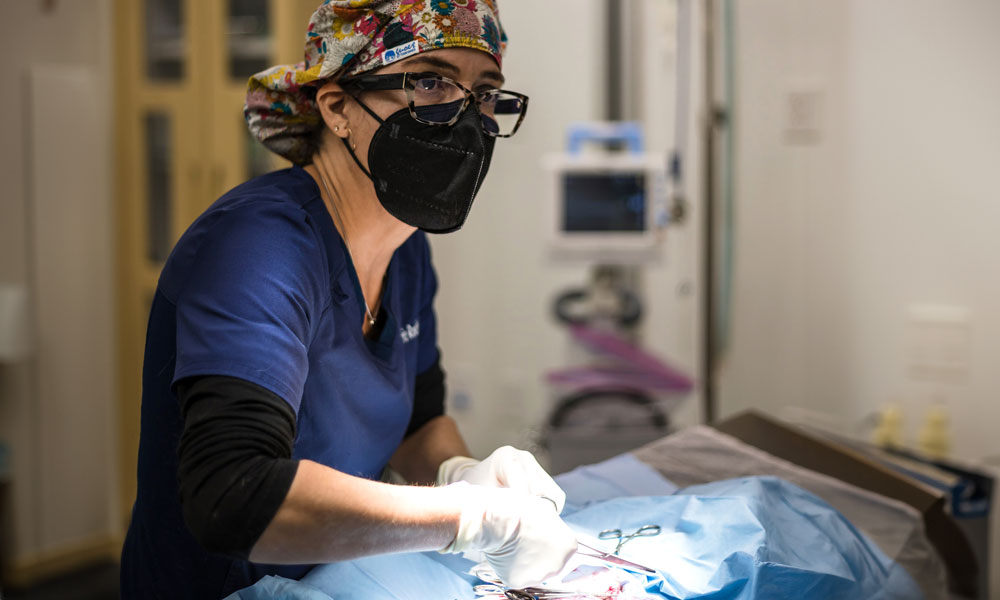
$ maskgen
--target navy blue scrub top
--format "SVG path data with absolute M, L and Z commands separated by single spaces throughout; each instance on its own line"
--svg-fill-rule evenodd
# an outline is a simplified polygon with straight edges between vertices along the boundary
M 395 252 L 388 268 L 381 308 L 388 320 L 378 341 L 364 338 L 361 325 L 365 310 L 355 270 L 313 179 L 305 170 L 295 167 L 262 176 L 237 187 L 213 204 L 183 235 L 164 266 L 152 305 L 145 350 L 137 495 L 122 557 L 122 598 L 221 598 L 270 574 L 300 579 L 311 566 L 268 566 L 206 553 L 186 528 L 182 518 L 177 479 L 177 451 L 182 425 L 179 403 L 172 389 L 175 382 L 191 376 L 217 375 L 241 378 L 270 390 L 287 401 L 298 417 L 293 459 L 309 459 L 355 476 L 377 479 L 402 440 L 412 412 L 415 377 L 437 362 L 436 325 L 432 304 L 437 285 L 425 234 L 417 232 Z

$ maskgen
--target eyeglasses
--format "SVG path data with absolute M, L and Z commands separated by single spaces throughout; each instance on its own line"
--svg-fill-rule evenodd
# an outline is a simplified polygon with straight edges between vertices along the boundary
M 526 114 L 528 98 L 525 94 L 499 89 L 491 89 L 475 92 L 448 78 L 432 73 L 421 73 L 406 72 L 391 74 L 363 76 L 340 82 L 343 89 L 358 91 L 395 90 L 405 90 L 411 116 L 419 122 L 430 125 L 450 126 L 457 122 L 471 101 L 481 115 L 484 132 L 492 137 L 511 137 L 518 129 Z

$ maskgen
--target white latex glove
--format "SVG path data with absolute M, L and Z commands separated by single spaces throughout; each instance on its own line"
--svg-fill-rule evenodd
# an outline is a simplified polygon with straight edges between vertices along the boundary
M 494 451 L 489 457 L 482 461 L 467 457 L 456 456 L 445 461 L 440 465 L 437 476 L 437 485 L 444 485 L 462 481 L 477 485 L 492 487 L 504 487 L 519 490 L 529 495 L 538 496 L 548 499 L 554 504 L 557 513 L 561 513 L 566 499 L 565 493 L 540 465 L 531 453 L 508 446 L 504 446 Z
M 575 535 L 557 514 L 551 502 L 518 490 L 477 486 L 461 482 L 445 487 L 457 495 L 462 507 L 459 529 L 453 543 L 440 551 L 450 553 L 481 551 L 506 586 L 513 588 L 520 588 L 537 585 L 546 579 L 560 572 L 579 547 Z

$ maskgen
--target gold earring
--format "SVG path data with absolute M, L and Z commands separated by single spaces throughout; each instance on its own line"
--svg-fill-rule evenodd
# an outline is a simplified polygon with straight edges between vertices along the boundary
M 339 132 L 340 128 L 340 126 L 336 126 L 333 128 L 334 132 Z

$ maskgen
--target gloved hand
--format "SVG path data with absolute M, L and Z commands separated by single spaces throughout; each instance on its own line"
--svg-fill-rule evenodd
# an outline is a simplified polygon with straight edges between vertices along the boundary
M 437 476 L 437 485 L 445 485 L 461 481 L 488 487 L 505 487 L 519 490 L 529 495 L 538 496 L 548 499 L 554 504 L 557 513 L 561 513 L 566 499 L 565 493 L 540 465 L 531 453 L 508 446 L 504 446 L 494 451 L 489 457 L 482 461 L 467 457 L 456 456 L 445 461 L 440 465 Z
M 442 552 L 457 553 L 480 550 L 507 587 L 518 588 L 532 586 L 561 571 L 578 547 L 575 535 L 557 514 L 551 502 L 519 490 L 476 486 L 461 482 L 445 487 L 457 496 L 461 507 L 460 523 L 456 537 Z

